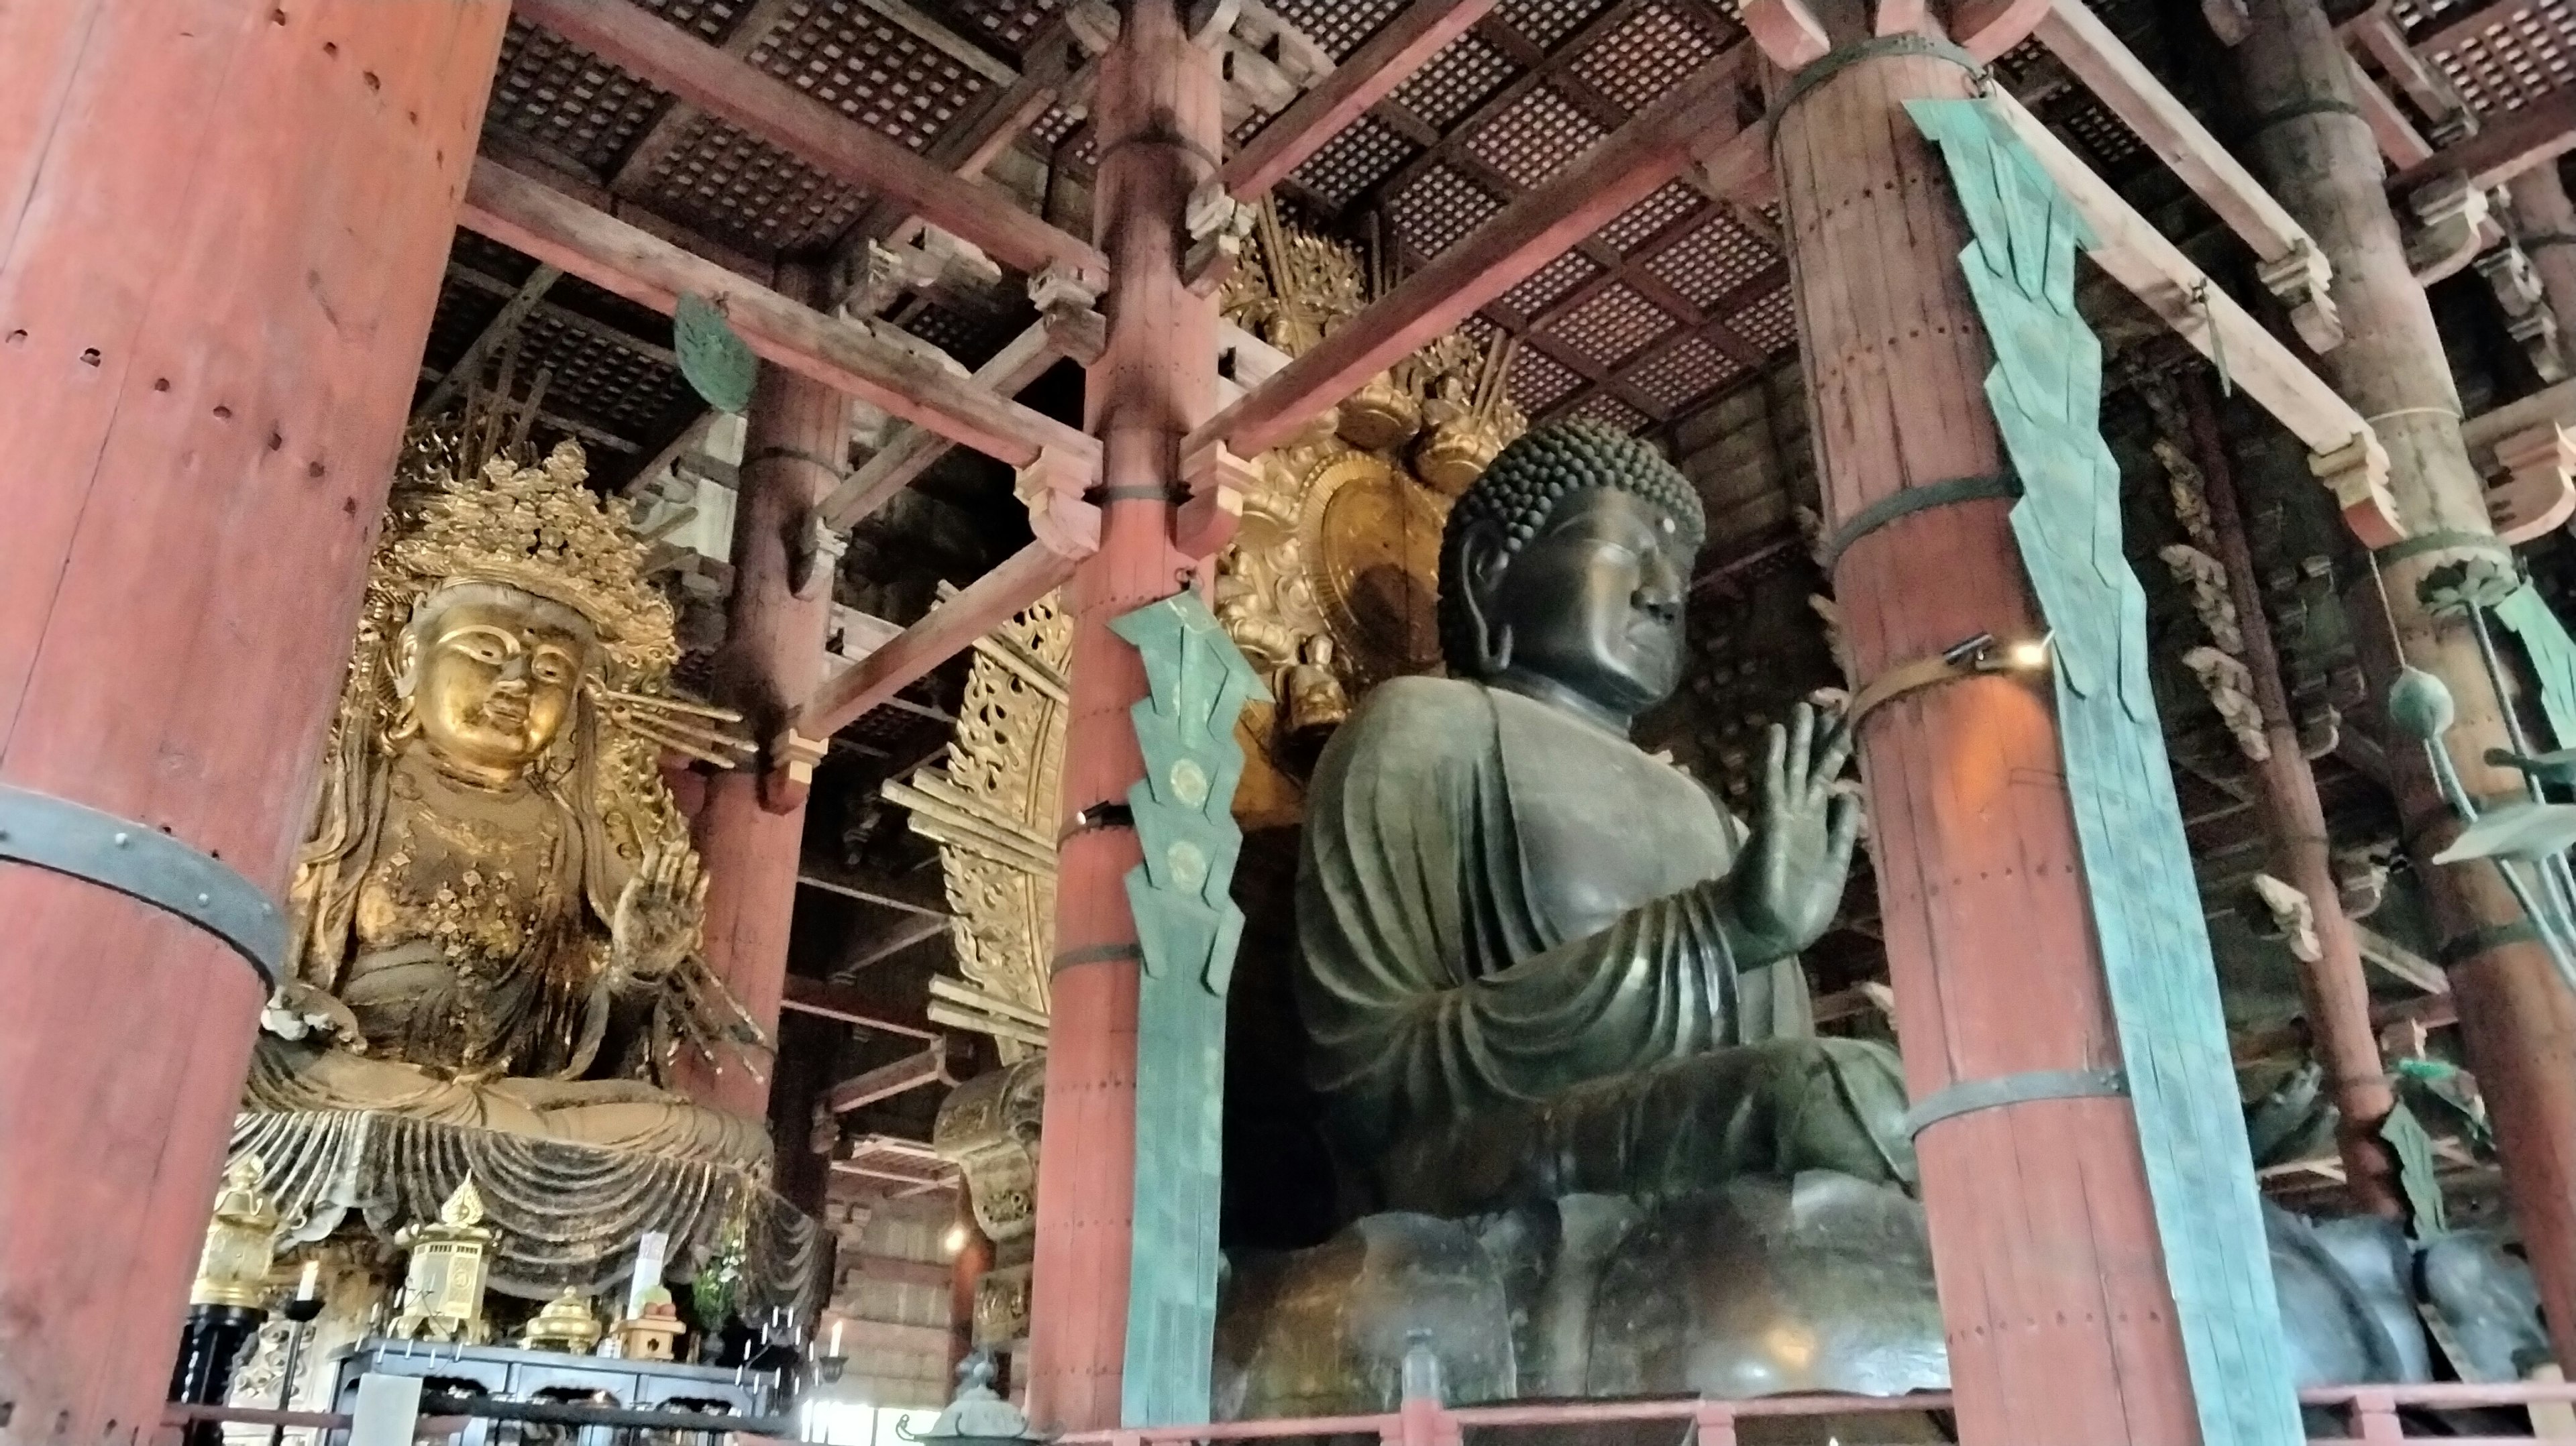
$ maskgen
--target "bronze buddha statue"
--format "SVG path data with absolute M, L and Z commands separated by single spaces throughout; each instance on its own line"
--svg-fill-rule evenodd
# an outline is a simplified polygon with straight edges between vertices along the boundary
M 1844 889 L 1860 815 L 1838 778 L 1851 752 L 1847 730 L 1801 709 L 1786 730 L 1774 726 L 1760 814 L 1749 832 L 1698 782 L 1629 741 L 1631 721 L 1677 685 L 1691 565 L 1705 530 L 1698 498 L 1678 472 L 1641 442 L 1576 423 L 1536 430 L 1510 445 L 1454 506 L 1441 541 L 1439 625 L 1449 676 L 1394 679 L 1371 692 L 1324 750 L 1310 786 L 1298 884 L 1299 999 L 1334 1140 L 1375 1206 L 1454 1217 L 1585 1192 L 1655 1199 L 1744 1177 L 1826 1169 L 1874 1182 L 1911 1182 L 1903 1084 L 1894 1052 L 1876 1043 L 1815 1037 L 1798 953 L 1828 926 Z
M 657 764 L 666 747 L 730 762 L 724 714 L 661 694 L 676 652 L 670 606 L 643 576 L 621 509 L 588 493 L 580 450 L 567 443 L 538 466 L 463 466 L 450 443 L 424 442 L 411 453 L 378 557 L 311 832 L 291 890 L 293 972 L 269 1007 L 246 1102 L 253 1111 L 374 1110 L 449 1123 L 766 1169 L 764 1127 L 685 1103 L 656 1084 L 678 1049 L 739 1051 L 759 1038 L 697 955 L 705 880 Z

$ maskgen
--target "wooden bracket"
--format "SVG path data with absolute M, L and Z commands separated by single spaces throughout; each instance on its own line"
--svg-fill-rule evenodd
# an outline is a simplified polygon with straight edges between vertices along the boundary
M 1257 220 L 1257 210 L 1234 199 L 1217 179 L 1212 179 L 1192 193 L 1185 208 L 1184 223 L 1189 242 L 1180 271 L 1190 293 L 1203 297 L 1215 294 L 1235 272 Z
M 829 594 L 838 563 L 848 548 L 848 537 L 827 523 L 819 510 L 806 512 L 788 536 L 788 579 L 792 596 L 807 601 Z
M 2576 513 L 2576 434 L 2552 420 L 2498 441 L 2493 454 L 2506 475 L 2487 489 L 2486 500 L 2498 537 L 2510 546 L 2529 543 L 2564 524 Z
M 2251 32 L 2250 13 L 2244 0 L 2201 0 L 2201 9 L 2204 20 L 2221 44 L 2232 48 L 2242 42 Z
M 1746 0 L 1740 18 L 1764 56 L 1779 68 L 1793 73 L 1823 57 L 1832 47 L 1822 24 L 1804 0 Z
M 1230 34 L 1242 7 L 1242 0 L 1187 0 L 1182 19 L 1184 28 L 1191 42 L 1204 48 L 1213 47 L 1223 42 Z
M 2312 351 L 2325 352 L 2340 345 L 2346 335 L 2330 291 L 2331 266 L 2321 251 L 2302 240 L 2287 255 L 2256 265 L 2259 282 L 2289 310 L 2294 329 Z
M 1873 35 L 1884 37 L 1917 32 L 1924 28 L 1929 13 L 1924 0 L 1877 0 L 1872 15 Z
M 1950 21 L 1952 40 L 1980 62 L 1989 64 L 2025 41 L 2051 13 L 2054 0 L 1963 0 L 1953 8 Z
M 2479 257 L 2473 265 L 2488 282 L 2507 321 L 2508 331 L 2525 351 L 2534 368 L 2544 382 L 2554 383 L 2565 379 L 2569 372 L 2561 350 L 2557 323 L 2526 252 L 2510 237 L 2505 244 Z
M 1105 276 L 1061 262 L 1052 262 L 1031 276 L 1028 283 L 1028 293 L 1031 301 L 1042 314 L 1064 308 L 1079 310 L 1093 310 L 1106 290 L 1107 280 Z
M 2330 490 L 2348 528 L 2365 545 L 2374 549 L 2390 546 L 2406 536 L 2388 480 L 2389 463 L 2386 451 L 2375 434 L 2366 429 L 2332 452 L 2311 453 L 2309 466 L 2312 474 Z
M 1075 0 L 1063 13 L 1063 22 L 1066 30 L 1086 55 L 1097 58 L 1113 47 L 1122 28 L 1122 18 L 1113 0 Z
M 828 739 L 807 737 L 791 726 L 784 729 L 765 746 L 764 770 L 759 781 L 759 795 L 763 810 L 775 814 L 790 814 L 801 808 L 808 797 L 815 767 L 828 755 Z
M 1033 532 L 1042 546 L 1064 558 L 1083 558 L 1097 551 L 1100 544 L 1102 518 L 1099 506 L 1085 497 L 1099 478 L 1098 452 L 1078 456 L 1069 449 L 1044 448 L 1036 461 L 1018 469 L 1013 492 L 1028 509 Z
M 1106 345 L 1106 322 L 1096 306 L 1105 289 L 1105 279 L 1065 267 L 1049 266 L 1030 278 L 1028 285 L 1029 298 L 1038 309 L 1048 342 L 1057 350 L 1086 368 L 1095 363 Z
M 2445 176 L 2417 190 L 2407 198 L 2407 209 L 2418 223 L 2405 239 L 2406 260 L 2417 282 L 2428 287 L 2465 267 L 2501 234 L 2485 191 L 2456 176 Z
M 1245 497 L 1257 481 L 1254 464 L 1234 454 L 1221 440 L 1206 440 L 1181 458 L 1182 475 L 1190 495 L 1176 513 L 1173 525 L 1175 546 L 1194 561 L 1212 557 L 1232 539 L 1239 525 Z

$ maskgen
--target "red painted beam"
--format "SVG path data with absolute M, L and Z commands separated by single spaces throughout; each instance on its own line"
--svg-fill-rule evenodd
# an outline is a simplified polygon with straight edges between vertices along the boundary
M 789 1010 L 814 1015 L 882 1033 L 925 1040 L 938 1039 L 938 1032 L 925 1024 L 887 1017 L 873 995 L 846 985 L 792 975 L 784 982 L 783 1007 Z
M 823 684 L 798 710 L 791 726 L 806 737 L 828 738 L 1046 594 L 1070 576 L 1077 561 L 1034 542 L 853 665 Z
M 971 242 L 1007 264 L 1032 273 L 1057 260 L 1085 272 L 1106 276 L 1107 260 L 1098 249 L 1018 207 L 1000 191 L 957 175 L 789 84 L 655 16 L 629 0 L 516 0 L 516 14 L 763 140 L 769 141 L 836 179 L 900 202 L 928 222 Z
M 1386 23 L 1325 78 L 1265 126 L 1221 168 L 1218 178 L 1232 196 L 1248 201 L 1265 192 L 1401 84 L 1491 9 L 1496 0 L 1419 0 Z
M 2395 175 L 2388 186 L 2399 198 L 2429 182 L 2454 174 L 2465 178 L 2472 190 L 2493 187 L 2576 147 L 2576 87 L 2562 87 L 2504 117 L 2489 121 L 2478 133 Z
M 1014 466 L 1026 466 L 1051 447 L 1070 457 L 1097 458 L 1097 443 L 1082 433 L 946 371 L 857 327 L 824 314 L 484 158 L 476 161 L 461 219 L 464 226 L 655 310 L 669 313 L 682 293 L 695 293 L 718 303 L 756 354 Z
M 1708 157 L 1713 170 L 1754 174 L 1760 170 L 1759 131 L 1745 132 L 1738 121 L 1736 80 L 1745 45 L 1714 58 L 1544 185 L 1524 194 L 1312 348 L 1194 431 L 1181 448 L 1184 456 L 1219 440 L 1238 456 L 1251 457 L 1284 441 L 1310 418 L 1346 397 L 1372 376 L 1457 325 L 1679 174 L 1697 157 Z

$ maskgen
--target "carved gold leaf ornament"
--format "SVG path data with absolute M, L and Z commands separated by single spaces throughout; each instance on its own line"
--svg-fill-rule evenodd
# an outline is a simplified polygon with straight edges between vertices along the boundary
M 1449 504 L 1528 423 L 1506 396 L 1509 339 L 1483 344 L 1463 332 L 1440 337 L 1378 377 L 1293 443 L 1259 455 L 1236 541 L 1219 557 L 1213 613 L 1278 701 L 1250 703 L 1236 732 L 1247 756 L 1234 813 L 1247 829 L 1294 824 L 1302 804 L 1302 773 L 1316 743 L 1368 686 L 1439 666 L 1435 612 L 1438 542 Z M 963 989 L 948 987 L 932 1002 L 933 1020 L 993 1032 L 1006 1063 L 1038 1051 L 1023 1011 L 1043 1020 L 1053 939 L 1069 623 L 1050 596 L 977 644 L 957 731 L 944 764 L 886 784 L 886 797 L 911 809 L 912 829 L 939 844 Z M 1392 282 L 1350 245 L 1289 227 L 1265 200 L 1244 258 L 1218 296 L 1222 315 L 1293 358 L 1348 322 Z M 972 994 L 995 1002 L 979 1011 L 960 1002 Z

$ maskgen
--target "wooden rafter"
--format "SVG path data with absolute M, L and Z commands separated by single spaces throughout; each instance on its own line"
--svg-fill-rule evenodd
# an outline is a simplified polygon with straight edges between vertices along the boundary
M 517 14 L 752 135 L 778 146 L 828 176 L 900 201 L 930 222 L 982 248 L 1004 263 L 1032 272 L 1058 261 L 1086 274 L 1106 276 L 1107 260 L 1095 247 L 1020 209 L 998 189 L 962 179 L 876 130 L 625 0 L 518 0 Z
M 887 1065 L 871 1069 L 829 1087 L 816 1107 L 818 1113 L 838 1115 L 929 1084 L 954 1082 L 948 1072 L 948 1046 L 945 1038 L 933 1038 L 923 1050 Z
M 821 685 L 794 713 L 789 725 L 805 737 L 826 738 L 893 698 L 897 691 L 932 670 L 1069 578 L 1076 560 L 1034 542 L 972 584 L 932 609 L 924 618 Z
M 1221 168 L 1219 181 L 1238 199 L 1250 200 L 1266 191 L 1377 104 L 1488 11 L 1496 0 L 1416 0 L 1386 23 L 1327 76 L 1271 121 Z
M 928 1026 L 916 1007 L 911 1018 L 896 1018 L 879 1000 L 855 987 L 791 975 L 786 979 L 782 1007 L 899 1037 L 927 1040 L 938 1038 L 938 1032 Z
M 2389 183 L 2393 193 L 2402 197 L 2431 182 L 2457 175 L 2471 191 L 2489 189 L 2576 147 L 2576 85 L 2563 86 L 2502 117 L 2492 119 L 2474 135 L 2437 151 L 2431 158 L 2396 175 Z
M 613 193 L 630 198 L 641 195 L 690 135 L 704 111 L 675 95 L 618 164 L 607 185 Z M 737 18 L 733 30 L 717 48 L 724 54 L 738 59 L 745 58 L 789 16 L 795 0 L 757 0 Z
M 1237 455 L 1250 456 L 1280 443 L 1313 415 L 1341 400 L 1378 371 L 1458 324 L 1677 176 L 1697 158 L 1724 154 L 1730 167 L 1744 164 L 1743 147 L 1753 145 L 1751 163 L 1759 165 L 1759 131 L 1746 132 L 1739 121 L 1737 83 L 1744 47 L 1733 48 L 1712 59 L 1543 185 L 1520 196 L 1339 329 L 1194 431 L 1183 452 L 1222 441 Z
M 547 292 L 564 273 L 558 268 L 541 264 L 514 292 L 414 410 L 415 419 L 436 414 L 446 401 L 458 394 L 520 329 L 543 301 Z
M 640 304 L 668 314 L 682 294 L 695 293 L 720 305 L 755 353 L 1012 465 L 1025 466 L 1046 452 L 1097 463 L 1097 442 L 1064 425 L 954 375 L 856 325 L 838 321 L 484 158 L 475 164 L 461 219 L 470 228 Z
M 905 425 L 828 495 L 819 511 L 826 527 L 846 529 L 875 511 L 946 452 L 951 442 L 929 429 Z M 1001 397 L 1014 397 L 1071 352 L 1062 338 L 1058 324 L 1043 318 L 1029 327 L 974 373 L 973 381 Z M 1097 313 L 1082 313 L 1095 328 L 1098 324 Z
M 664 366 L 676 366 L 676 355 L 670 348 L 574 310 L 550 299 L 540 298 L 530 313 L 646 358 Z M 448 280 L 470 288 L 506 298 L 516 297 L 522 288 L 451 259 L 444 274 Z

